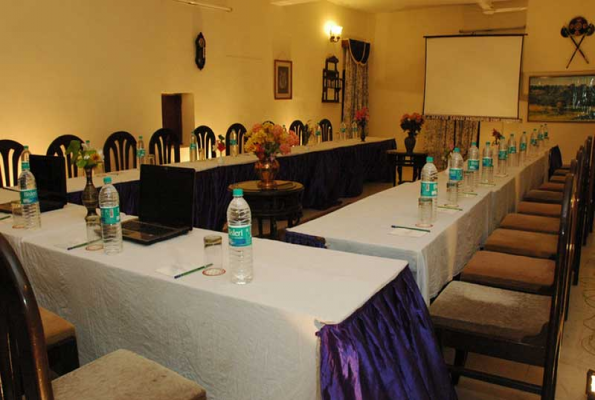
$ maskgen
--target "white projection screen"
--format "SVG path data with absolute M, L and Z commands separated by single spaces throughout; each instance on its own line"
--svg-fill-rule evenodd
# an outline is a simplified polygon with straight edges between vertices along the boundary
M 485 119 L 518 119 L 522 52 L 524 35 L 476 35 L 472 36 L 446 36 L 426 37 L 426 70 L 425 81 L 424 114 L 429 116 L 433 115 Z

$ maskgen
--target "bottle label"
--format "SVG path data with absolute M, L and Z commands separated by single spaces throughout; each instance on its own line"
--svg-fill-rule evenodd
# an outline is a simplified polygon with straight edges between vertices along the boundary
M 137 152 L 137 156 L 138 158 L 142 158 L 145 157 L 145 149 L 138 149 Z
M 462 168 L 450 168 L 449 173 L 449 179 L 452 181 L 462 181 L 463 176 L 463 172 Z
M 482 163 L 483 167 L 493 167 L 493 159 L 490 157 L 484 157 L 482 161 Z
M 479 169 L 479 160 L 475 159 L 469 159 L 468 162 L 468 170 L 473 171 L 478 171 Z
M 509 146 L 509 153 L 512 154 L 516 154 L 517 150 L 516 152 L 516 148 L 515 146 L 511 146 L 510 148 Z
M 247 225 L 239 226 L 229 226 L 228 229 L 229 245 L 233 247 L 244 247 L 252 245 L 251 227 L 251 223 Z
M 532 138 L 530 141 L 530 142 L 532 145 L 536 145 L 537 144 L 537 140 Z
M 422 181 L 421 186 L 421 196 L 428 197 L 437 197 L 437 182 L 426 181 Z
M 539 134 L 538 136 L 538 140 L 543 140 L 543 134 Z
M 499 150 L 499 152 L 498 156 L 499 160 L 506 160 L 507 158 L 507 151 L 505 150 Z
M 341 133 L 345 133 L 346 132 L 346 128 L 341 128 Z
M 237 140 L 231 139 L 230 142 L 230 146 L 236 146 L 237 144 Z
M 30 170 L 30 166 L 29 162 L 25 161 L 23 161 L 21 167 L 22 170 Z
M 190 146 L 190 150 L 196 150 L 197 148 L 197 144 L 195 143 L 191 143 Z
M 120 222 L 120 213 L 119 206 L 114 206 L 116 207 L 101 207 L 101 223 L 105 225 L 112 225 L 116 224 Z
M 527 150 L 527 146 L 526 141 L 525 143 L 521 143 L 520 145 L 520 149 L 521 151 L 525 151 Z
M 38 196 L 37 189 L 28 189 L 26 190 L 21 190 L 20 192 L 20 196 L 21 204 L 24 205 L 29 205 L 33 204 L 38 203 Z

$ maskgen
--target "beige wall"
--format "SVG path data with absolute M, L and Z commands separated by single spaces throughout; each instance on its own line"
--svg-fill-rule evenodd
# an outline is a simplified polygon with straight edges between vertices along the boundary
M 335 126 L 340 123 L 340 104 L 321 104 L 321 77 L 325 58 L 333 53 L 342 59 L 340 44 L 331 44 L 323 28 L 327 20 L 333 20 L 345 27 L 343 36 L 370 40 L 374 32 L 374 19 L 371 15 L 341 7 L 325 1 L 289 7 L 271 6 L 269 0 L 229 0 L 212 2 L 233 7 L 233 13 L 206 10 L 177 3 L 170 0 L 104 0 L 92 3 L 78 0 L 61 0 L 57 2 L 0 2 L 0 46 L 2 50 L 0 98 L 2 137 L 29 144 L 34 152 L 44 152 L 52 139 L 61 134 L 72 133 L 102 145 L 108 134 L 117 130 L 127 130 L 134 134 L 148 136 L 161 126 L 161 93 L 192 93 L 194 97 L 194 119 L 196 125 L 205 124 L 222 134 L 231 123 L 238 122 L 248 125 L 267 119 L 288 125 L 293 119 L 313 119 L 330 118 Z M 294 60 L 293 100 L 275 101 L 273 97 L 273 59 Z M 207 39 L 207 60 L 205 69 L 199 72 L 194 63 L 194 39 L 201 30 Z

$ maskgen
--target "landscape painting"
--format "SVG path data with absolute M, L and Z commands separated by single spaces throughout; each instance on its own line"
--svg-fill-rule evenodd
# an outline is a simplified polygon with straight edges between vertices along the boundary
M 575 75 L 568 76 L 530 77 L 529 84 L 528 122 L 595 122 L 595 75 Z

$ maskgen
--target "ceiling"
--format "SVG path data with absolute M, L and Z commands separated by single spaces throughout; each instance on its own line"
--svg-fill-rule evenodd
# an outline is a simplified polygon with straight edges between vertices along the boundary
M 450 5 L 469 4 L 477 4 L 479 0 L 330 0 L 334 3 L 368 12 L 387 12 L 405 9 L 430 7 Z M 492 0 L 494 3 L 507 0 Z

